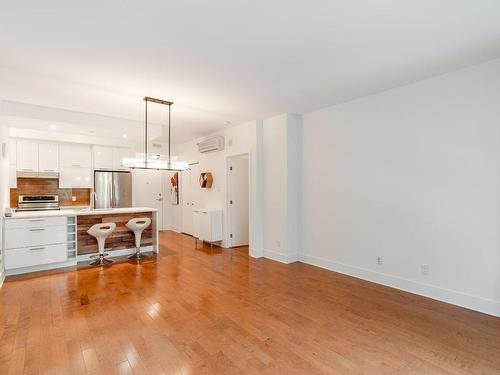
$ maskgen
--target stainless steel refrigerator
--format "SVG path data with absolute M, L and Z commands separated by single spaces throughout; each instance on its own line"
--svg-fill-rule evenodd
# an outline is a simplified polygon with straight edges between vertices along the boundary
M 94 178 L 95 206 L 96 209 L 103 208 L 109 208 L 132 207 L 132 177 L 130 172 L 94 171 Z

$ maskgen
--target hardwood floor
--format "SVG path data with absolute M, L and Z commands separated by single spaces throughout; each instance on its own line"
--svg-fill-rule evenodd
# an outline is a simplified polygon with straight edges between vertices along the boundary
M 205 248 L 195 250 L 193 238 L 165 231 L 161 236 L 161 256 L 138 266 L 127 262 L 114 264 L 108 268 L 90 268 L 8 278 L 0 292 L 0 374 L 336 374 L 500 374 L 500 319 L 456 307 L 300 263 L 285 265 L 270 260 L 249 258 L 246 248 L 227 250 Z

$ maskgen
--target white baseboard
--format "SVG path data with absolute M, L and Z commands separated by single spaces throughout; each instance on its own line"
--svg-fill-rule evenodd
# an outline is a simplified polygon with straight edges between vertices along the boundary
M 131 255 L 131 254 L 135 253 L 136 249 L 119 249 L 117 250 L 110 250 L 104 251 L 109 253 L 108 258 Z M 91 254 L 87 254 L 79 255 L 77 258 L 78 262 L 84 261 L 88 261 L 92 259 L 94 259 L 90 257 L 98 253 L 93 253 Z M 150 245 L 151 246 L 147 246 L 141 247 L 141 252 L 152 252 L 154 248 Z
M 182 229 L 176 226 L 168 226 L 163 230 L 168 230 L 173 231 L 177 233 L 182 233 Z
M 6 275 L 8 276 L 28 273 L 48 270 L 60 268 L 75 266 L 78 264 L 75 260 L 70 260 L 72 261 L 67 261 L 55 263 L 45 264 L 33 266 L 19 268 L 8 270 L 6 270 Z
M 319 257 L 314 256 L 307 254 L 299 253 L 299 261 L 340 273 L 398 289 L 455 305 L 495 316 L 500 317 L 500 301 L 496 301 L 435 286 L 370 270 L 346 264 L 335 262 Z
M 263 254 L 264 257 L 287 264 L 295 262 L 299 260 L 298 255 L 299 254 L 288 254 L 275 251 L 271 250 L 268 250 L 264 249 Z
M 260 258 L 264 257 L 264 253 L 262 249 L 258 249 L 252 248 L 250 246 L 249 251 L 249 256 L 255 258 Z

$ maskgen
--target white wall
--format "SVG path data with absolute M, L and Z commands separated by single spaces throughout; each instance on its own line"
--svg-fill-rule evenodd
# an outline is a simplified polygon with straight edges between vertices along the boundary
M 225 147 L 224 151 L 200 154 L 196 144 L 207 137 L 202 138 L 177 146 L 178 158 L 182 162 L 199 163 L 199 172 L 210 171 L 214 178 L 212 189 L 200 189 L 200 208 L 221 208 L 223 212 L 223 225 L 224 239 L 222 246 L 227 247 L 228 233 L 227 213 L 227 190 L 226 185 L 227 181 L 227 158 L 234 155 L 249 154 L 250 160 L 250 198 L 253 203 L 257 198 L 261 179 L 257 177 L 257 166 L 260 161 L 257 149 L 261 146 L 258 140 L 262 125 L 260 121 L 254 121 L 231 127 L 223 131 L 215 133 L 210 136 L 221 135 L 225 136 Z M 260 205 L 250 203 L 250 252 L 256 254 L 261 253 L 261 225 L 257 219 L 258 212 L 256 211 Z M 178 216 L 175 220 L 179 220 Z
M 3 256 L 4 258 L 3 249 L 3 217 L 4 209 L 10 206 L 9 201 L 9 192 L 8 183 L 9 179 L 8 156 L 7 144 L 8 138 L 8 129 L 6 125 L 3 121 L 1 114 L 0 117 L 0 286 L 1 286 L 5 277 Z M 4 147 L 6 152 L 4 155 L 3 151 Z
M 302 249 L 299 259 L 320 266 L 500 316 L 500 136 L 500 59 L 491 62 L 454 72 L 368 97 L 306 114 L 303 119 L 303 180 Z M 421 264 L 429 265 L 429 275 L 421 274 Z M 383 265 L 376 265 L 376 256 L 383 256 Z
M 286 262 L 287 236 L 287 208 L 286 204 L 287 178 L 287 116 L 285 114 L 264 120 L 263 129 L 263 191 L 265 192 L 263 196 L 263 214 L 264 228 L 263 247 L 265 255 L 274 259 L 280 259 Z
M 300 232 L 299 228 L 300 208 L 301 144 L 300 146 L 301 116 L 290 114 L 284 114 L 264 120 L 263 125 L 263 215 L 264 230 L 263 241 L 264 256 L 287 263 L 293 262 L 298 259 Z

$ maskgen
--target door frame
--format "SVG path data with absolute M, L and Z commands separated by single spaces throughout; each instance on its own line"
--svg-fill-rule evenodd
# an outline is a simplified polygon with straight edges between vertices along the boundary
M 248 180 L 247 178 L 249 196 L 248 197 L 248 205 L 249 227 L 248 226 L 249 242 L 250 242 L 251 234 L 250 230 L 251 222 L 251 194 L 252 190 L 251 177 L 251 166 L 252 168 L 251 159 L 251 152 L 244 152 L 242 153 L 233 154 L 225 156 L 226 180 L 226 225 L 227 231 L 224 235 L 226 244 L 228 248 L 232 248 L 232 240 L 230 237 L 232 230 L 231 209 L 230 204 L 230 179 L 229 175 L 230 171 L 230 167 L 229 163 L 231 158 L 243 156 L 247 156 L 248 162 Z M 250 248 L 250 243 L 248 245 Z

